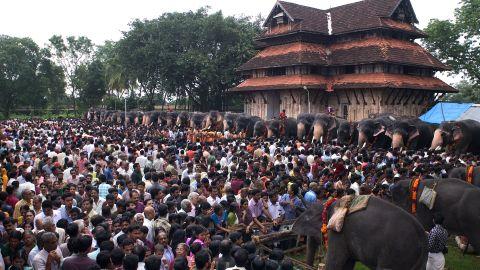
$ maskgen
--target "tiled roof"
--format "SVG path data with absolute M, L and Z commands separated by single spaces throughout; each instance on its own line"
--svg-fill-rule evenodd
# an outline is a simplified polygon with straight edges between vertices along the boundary
M 388 28 L 408 32 L 422 38 L 425 34 L 414 26 L 408 27 L 390 22 L 384 22 L 383 18 L 390 18 L 392 14 L 403 0 L 365 0 L 349 4 L 335 7 L 327 10 L 323 10 L 284 1 L 278 1 L 278 5 L 294 20 L 290 29 L 283 26 L 273 32 L 266 32 L 263 37 L 299 30 L 321 33 L 327 35 L 329 34 L 327 15 L 330 12 L 332 21 L 332 35 L 379 28 Z M 403 25 L 409 23 L 399 23 Z
M 326 77 L 318 75 L 290 75 L 288 76 L 281 76 L 269 77 L 253 78 L 246 80 L 236 87 L 231 90 L 234 91 L 269 90 L 276 89 L 293 89 L 300 88 L 304 86 L 315 86 L 320 88 L 325 86 L 328 81 Z
M 331 81 L 335 88 L 341 89 L 360 88 L 391 88 L 410 89 L 429 90 L 445 92 L 458 92 L 458 91 L 441 80 L 434 77 L 425 77 L 401 74 L 373 73 L 369 74 L 353 74 L 341 75 L 333 77 Z
M 373 63 L 391 63 L 416 66 L 431 67 L 437 70 L 449 70 L 450 68 L 437 59 L 417 43 L 393 39 L 381 38 L 370 38 L 331 45 L 328 49 L 332 52 L 328 57 L 329 64 L 334 66 Z
M 276 67 L 308 64 L 312 65 L 331 66 L 353 65 L 373 63 L 391 63 L 427 67 L 431 67 L 437 70 L 447 70 L 450 68 L 443 64 L 419 45 L 415 43 L 401 40 L 382 38 L 371 38 L 334 44 L 328 47 L 318 44 L 298 42 L 268 47 L 263 50 L 245 64 L 238 68 L 239 71 L 251 70 L 272 67 Z
M 237 69 L 240 71 L 257 69 L 271 67 L 289 66 L 302 64 L 321 65 L 327 65 L 327 58 L 324 46 L 319 44 L 297 42 L 281 45 L 268 47 L 259 53 L 253 58 Z
M 399 74 L 372 73 L 370 74 L 354 74 L 340 75 L 328 77 L 317 75 L 296 75 L 254 78 L 248 79 L 236 87 L 230 90 L 236 92 L 270 90 L 295 89 L 299 89 L 305 86 L 322 90 L 326 89 L 327 85 L 334 89 L 382 88 L 408 89 L 429 90 L 439 92 L 458 92 L 457 90 L 437 78 L 431 77 L 424 77 Z

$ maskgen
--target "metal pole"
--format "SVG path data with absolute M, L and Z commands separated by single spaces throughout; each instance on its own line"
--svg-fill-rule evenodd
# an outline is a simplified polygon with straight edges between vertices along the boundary
M 127 98 L 124 98 L 124 107 L 125 113 L 124 111 L 125 116 L 124 120 L 125 128 L 127 128 Z

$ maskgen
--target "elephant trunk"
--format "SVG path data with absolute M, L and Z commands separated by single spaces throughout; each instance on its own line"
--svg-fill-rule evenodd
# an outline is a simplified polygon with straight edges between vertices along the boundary
M 301 122 L 300 121 L 297 125 L 297 138 L 300 139 L 304 139 L 302 138 L 306 137 L 305 130 L 305 124 Z
M 434 150 L 443 145 L 442 132 L 440 129 L 436 129 L 438 130 L 435 130 L 433 139 L 431 145 L 430 150 Z
M 317 243 L 317 242 L 314 236 L 307 236 L 307 249 L 306 264 L 310 266 L 313 266 L 316 253 L 320 242 Z
M 359 130 L 358 139 L 358 146 L 361 147 L 368 141 L 367 137 L 365 133 L 366 132 L 360 131 Z
M 271 128 L 267 128 L 267 138 L 271 138 L 273 136 L 273 132 Z
M 324 130 L 322 125 L 320 124 L 314 124 L 313 131 L 313 139 L 317 141 L 318 142 L 324 135 Z
M 394 133 L 392 137 L 392 148 L 395 149 L 400 148 L 404 146 L 404 142 L 403 137 L 402 135 L 398 133 Z
M 211 117 L 208 116 L 206 119 L 204 129 L 210 129 L 212 124 Z
M 228 124 L 228 121 L 224 120 L 222 121 L 223 123 L 223 131 L 231 130 L 230 129 L 230 128 Z

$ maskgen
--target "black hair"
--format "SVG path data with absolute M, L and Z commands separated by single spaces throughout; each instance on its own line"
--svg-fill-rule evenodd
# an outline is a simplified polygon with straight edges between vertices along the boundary
M 246 267 L 248 262 L 248 256 L 249 254 L 247 250 L 242 248 L 239 248 L 234 252 L 233 257 L 235 261 L 235 265 L 238 267 Z
M 79 233 L 79 228 L 77 224 L 72 222 L 68 224 L 65 230 L 66 234 L 71 238 L 76 237 Z
M 265 260 L 260 256 L 255 256 L 251 263 L 251 269 L 254 270 L 264 270 L 265 268 Z
M 265 270 L 277 270 L 279 266 L 279 265 L 276 261 L 269 259 L 268 258 L 265 262 Z
M 96 258 L 96 262 L 101 269 L 106 269 L 108 266 L 110 262 L 111 257 L 109 251 L 100 251 L 97 256 Z
M 125 254 L 121 248 L 115 248 L 111 251 L 110 255 L 111 259 L 113 265 L 116 266 L 122 265 Z
M 188 266 L 188 262 L 186 258 L 184 257 L 177 257 L 174 262 L 173 267 L 174 270 L 184 270 L 189 268 Z
M 143 262 L 146 254 L 146 250 L 144 246 L 136 245 L 138 246 L 135 246 L 133 250 L 133 254 L 137 255 L 139 260 L 139 262 Z
M 208 250 L 204 249 L 201 250 L 195 254 L 195 263 L 196 269 L 201 269 L 205 268 L 210 261 L 211 259 Z
M 151 255 L 145 259 L 145 270 L 158 270 L 160 265 L 162 264 L 162 258 L 159 256 L 155 255 Z
M 114 243 L 112 241 L 108 240 L 109 241 L 104 241 L 102 242 L 98 245 L 101 252 L 102 251 L 106 251 L 111 252 L 114 248 Z
M 88 235 L 81 235 L 77 237 L 76 245 L 77 245 L 78 252 L 81 253 L 87 252 L 91 247 L 92 245 L 92 237 Z
M 137 255 L 133 254 L 127 254 L 123 259 L 123 269 L 126 270 L 137 270 L 139 261 L 139 257 Z

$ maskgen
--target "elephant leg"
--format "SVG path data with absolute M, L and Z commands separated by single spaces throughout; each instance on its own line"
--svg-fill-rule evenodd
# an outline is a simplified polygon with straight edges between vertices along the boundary
M 328 244 L 325 270 L 335 270 L 354 269 L 350 262 L 349 253 L 346 240 L 343 234 L 330 231 L 328 234 Z
M 306 263 L 311 266 L 313 266 L 314 260 L 320 243 L 317 243 L 317 242 L 314 237 L 310 236 L 308 236 L 307 239 L 307 252 Z

